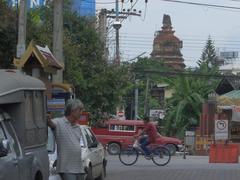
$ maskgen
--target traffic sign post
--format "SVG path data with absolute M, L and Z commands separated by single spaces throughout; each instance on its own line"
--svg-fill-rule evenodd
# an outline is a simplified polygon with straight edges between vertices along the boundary
M 215 140 L 228 140 L 228 120 L 215 120 Z

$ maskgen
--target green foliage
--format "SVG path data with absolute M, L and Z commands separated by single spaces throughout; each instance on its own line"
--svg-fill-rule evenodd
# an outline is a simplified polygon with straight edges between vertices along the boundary
M 185 131 L 191 128 L 199 125 L 199 121 L 200 117 L 202 103 L 208 98 L 208 94 L 214 91 L 219 81 L 214 78 L 215 75 L 219 74 L 217 66 L 209 67 L 210 60 L 201 62 L 199 67 L 194 70 L 186 70 L 185 74 L 188 73 L 192 76 L 181 76 L 176 78 L 172 80 L 168 78 L 166 81 L 170 86 L 171 89 L 173 89 L 174 93 L 171 98 L 167 99 L 167 114 L 165 118 L 165 132 L 169 135 L 175 135 L 183 137 Z
M 215 49 L 214 43 L 210 36 L 209 37 L 207 41 L 201 56 L 200 60 L 198 62 L 199 67 L 204 66 L 205 66 L 210 69 L 218 67 L 217 66 L 217 57 Z
M 151 96 L 150 91 L 150 87 L 159 83 L 163 83 L 163 77 L 162 77 L 157 73 L 153 73 L 156 72 L 165 72 L 169 71 L 169 68 L 165 66 L 163 62 L 148 58 L 144 57 L 146 58 L 139 58 L 137 62 L 133 63 L 132 62 L 131 68 L 135 74 L 135 79 L 138 79 L 138 83 L 137 87 L 139 90 L 139 106 L 138 108 L 139 116 L 142 117 L 144 116 L 144 106 L 146 102 L 147 104 L 147 108 L 146 110 L 152 109 L 156 109 L 160 107 L 160 102 L 156 99 Z M 149 79 L 149 85 L 147 95 L 147 100 L 145 95 L 147 90 L 146 85 L 147 79 Z
M 13 67 L 13 63 L 12 62 L 14 58 L 16 53 L 17 35 L 17 12 L 15 9 L 11 8 L 7 5 L 7 1 L 3 0 L 0 0 L 0 43 L 0 68 L 11 68 Z
M 170 71 L 169 67 L 165 66 L 163 62 L 164 61 L 153 60 L 155 59 L 148 58 L 144 57 L 146 58 L 139 58 L 138 61 L 132 64 L 132 68 L 136 74 L 136 78 L 139 79 L 146 79 L 147 76 L 150 80 L 155 82 L 155 83 L 162 80 L 162 78 L 158 75 L 160 74 L 152 73 L 153 72 L 166 72 Z
M 52 43 L 53 35 L 52 37 L 53 31 L 53 23 L 52 25 L 53 20 L 52 16 L 53 14 L 52 9 L 47 6 L 41 6 L 43 7 L 36 8 L 29 10 L 27 18 L 27 43 L 25 44 L 29 44 L 32 39 L 36 42 L 36 44 L 43 46 L 47 45 L 51 48 L 52 47 Z
M 214 91 L 219 81 L 214 78 L 214 76 L 219 74 L 217 63 L 217 58 L 213 41 L 209 37 L 207 41 L 206 45 L 203 51 L 201 58 L 198 62 L 199 67 L 194 70 L 186 70 L 185 74 L 186 73 L 192 74 L 189 76 L 180 76 L 174 79 L 166 78 L 166 82 L 170 85 L 170 87 L 174 92 L 171 98 L 167 99 L 167 114 L 164 120 L 165 122 L 165 130 L 166 134 L 171 135 L 176 135 L 182 137 L 184 136 L 184 132 L 189 129 L 198 126 L 200 117 L 202 103 L 207 99 L 210 92 Z
M 165 119 L 164 118 L 165 124 L 165 130 L 166 134 L 171 135 L 183 136 L 185 131 L 191 127 L 195 127 L 198 125 L 201 109 L 201 104 L 204 102 L 203 93 L 208 93 L 201 90 L 203 89 L 202 84 L 203 85 L 200 80 L 197 80 L 190 77 L 182 76 L 180 76 L 175 79 L 169 80 L 168 78 L 167 82 L 169 83 L 170 87 L 170 88 L 174 90 L 172 97 L 167 100 L 167 113 Z
M 103 60 L 103 47 L 93 25 L 93 19 L 81 17 L 69 10 L 69 4 L 68 4 L 64 11 L 64 58 L 65 62 L 64 77 L 64 81 L 67 83 L 73 84 L 75 88 L 76 97 L 82 100 L 85 106 L 85 110 L 90 112 L 92 123 L 99 120 L 107 115 L 115 113 L 116 108 L 119 104 L 124 103 L 124 98 L 120 98 L 128 91 L 130 75 L 129 74 L 127 66 L 120 66 L 108 65 L 105 58 Z M 53 19 L 51 14 L 53 14 L 52 9 L 48 7 L 40 7 L 42 8 L 32 10 L 28 20 L 28 40 L 34 39 L 37 44 L 52 46 L 52 29 Z

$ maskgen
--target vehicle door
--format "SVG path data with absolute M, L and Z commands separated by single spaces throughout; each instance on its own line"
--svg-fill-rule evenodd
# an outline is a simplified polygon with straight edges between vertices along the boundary
M 84 127 L 83 132 L 86 138 L 88 146 L 89 153 L 89 157 L 91 161 L 92 165 L 92 172 L 94 177 L 98 176 L 101 172 L 102 168 L 102 150 L 104 150 L 100 147 L 102 147 L 99 142 L 98 142 L 96 138 L 89 128 L 85 128 Z
M 2 115 L 5 119 L 6 120 L 2 121 L 2 126 L 4 130 L 9 143 L 9 151 L 10 161 L 16 168 L 17 166 L 17 179 L 20 180 L 31 179 L 31 168 L 28 167 L 32 167 L 33 157 L 31 156 L 25 156 L 23 151 L 22 150 L 21 146 L 14 128 L 11 123 L 11 118 L 7 113 L 3 112 Z
M 19 178 L 19 174 L 18 163 L 16 159 L 16 154 L 14 151 L 9 138 L 9 135 L 4 126 L 3 120 L 1 121 L 0 119 L 0 141 L 1 145 L 0 146 L 0 150 L 1 152 L 5 151 L 6 153 L 1 154 L 0 161 L 0 180 L 8 180 L 6 179 L 13 180 L 23 180 Z M 1 114 L 0 113 L 0 118 L 2 118 Z M 7 145 L 7 149 L 6 147 Z

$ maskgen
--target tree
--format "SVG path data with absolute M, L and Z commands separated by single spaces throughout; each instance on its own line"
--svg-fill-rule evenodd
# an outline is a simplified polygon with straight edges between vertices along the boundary
M 167 108 L 166 106 L 167 113 L 165 119 L 164 118 L 165 124 L 165 130 L 166 134 L 171 135 L 175 135 L 183 137 L 185 130 L 189 129 L 189 128 L 194 126 L 195 128 L 198 124 L 201 110 L 201 105 L 204 101 L 202 88 L 203 89 L 204 89 L 202 86 L 201 81 L 197 81 L 197 80 L 190 77 L 182 76 L 180 76 L 175 79 L 170 79 L 166 80 L 170 86 L 174 93 L 173 93 L 171 98 L 167 99 Z
M 121 102 L 120 96 L 123 96 L 128 89 L 130 75 L 127 66 L 116 66 L 107 64 L 106 59 L 103 59 L 103 47 L 99 37 L 93 25 L 92 19 L 81 17 L 67 9 L 67 5 L 64 12 L 64 58 L 65 62 L 64 77 L 64 81 L 74 85 L 75 89 L 76 97 L 81 99 L 85 106 L 86 111 L 90 111 L 92 123 L 101 119 L 107 114 L 107 115 L 115 113 L 116 108 Z M 31 11 L 31 16 L 29 16 L 28 27 L 28 41 L 34 39 L 38 44 L 52 46 L 52 23 L 53 19 L 48 15 L 52 13 L 52 9 L 48 7 L 42 7 L 39 9 L 35 9 Z M 35 18 L 39 15 L 40 18 Z
M 161 61 L 156 60 L 149 58 L 143 57 L 145 58 L 138 58 L 137 62 L 132 63 L 131 68 L 134 74 L 135 78 L 139 80 L 138 82 L 139 96 L 139 104 L 138 108 L 139 116 L 142 117 L 144 116 L 144 112 L 149 110 L 155 108 L 155 109 L 160 108 L 160 102 L 155 98 L 151 96 L 150 92 L 150 87 L 162 82 L 163 82 L 163 79 L 159 74 L 151 73 L 155 71 L 165 72 L 169 71 L 169 68 Z M 147 88 L 147 80 L 149 85 Z M 132 88 L 132 92 L 135 91 Z M 133 93 L 132 94 L 133 97 Z
M 13 63 L 12 63 L 16 53 L 17 35 L 17 10 L 10 7 L 7 5 L 7 1 L 3 0 L 0 0 L 0 43 L 0 68 L 11 68 L 13 67 Z
M 173 135 L 184 136 L 184 132 L 190 128 L 198 126 L 200 117 L 202 103 L 207 99 L 210 92 L 214 91 L 219 81 L 214 78 L 214 76 L 219 74 L 217 63 L 217 57 L 215 52 L 215 48 L 212 41 L 210 36 L 203 51 L 201 58 L 198 62 L 199 67 L 194 70 L 186 70 L 186 73 L 189 73 L 189 76 L 181 76 L 172 80 L 166 77 L 166 82 L 170 83 L 170 87 L 174 92 L 171 98 L 167 100 L 167 114 L 165 118 L 165 130 L 168 135 Z M 190 74 L 197 74 L 194 76 L 190 76 Z
M 217 68 L 218 64 L 217 63 L 217 57 L 215 49 L 214 43 L 210 36 L 209 36 L 203 51 L 200 59 L 198 62 L 199 67 L 203 66 L 207 66 L 210 69 Z

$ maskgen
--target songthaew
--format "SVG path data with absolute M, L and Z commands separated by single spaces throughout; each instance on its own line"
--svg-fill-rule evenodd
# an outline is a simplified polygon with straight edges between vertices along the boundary
M 46 148 L 47 140 L 47 129 L 45 99 L 44 90 L 45 92 L 45 86 L 43 82 L 35 78 L 24 75 L 19 71 L 11 70 L 0 70 L 0 148 L 0 180 L 39 180 L 37 179 L 48 180 L 49 170 L 48 153 Z

